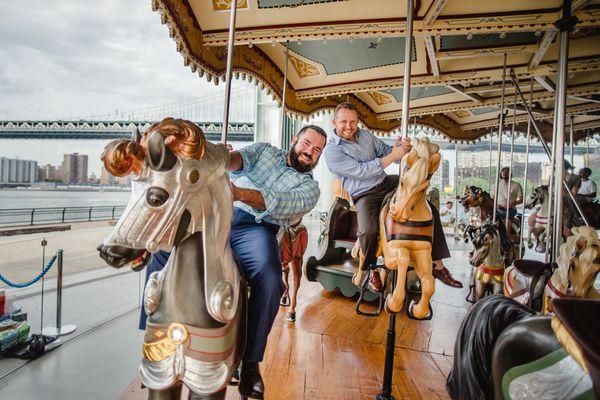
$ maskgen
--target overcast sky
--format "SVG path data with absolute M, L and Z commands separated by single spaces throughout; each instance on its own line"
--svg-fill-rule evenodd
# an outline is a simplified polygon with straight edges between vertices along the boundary
M 174 41 L 169 37 L 167 27 L 161 24 L 159 14 L 152 12 L 150 0 L 112 0 L 90 1 L 57 0 L 0 0 L 0 115 L 0 119 L 56 119 L 113 113 L 117 110 L 127 111 L 179 102 L 195 97 L 224 91 L 224 85 L 215 86 L 183 66 L 183 57 L 176 51 Z M 42 141 L 0 140 L 0 156 L 27 158 L 36 160 L 41 164 L 59 164 L 63 153 L 76 152 L 88 154 L 90 158 L 90 172 L 100 172 L 99 156 L 105 141 Z

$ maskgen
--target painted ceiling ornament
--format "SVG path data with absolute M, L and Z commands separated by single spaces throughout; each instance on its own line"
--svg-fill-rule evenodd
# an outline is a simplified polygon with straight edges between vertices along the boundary
M 380 92 L 368 92 L 368 93 L 373 99 L 376 103 L 378 105 L 380 105 L 392 103 L 392 101 L 389 96 Z
M 227 12 L 231 9 L 231 5 L 232 1 L 230 0 L 212 0 L 213 6 L 213 10 L 217 12 Z M 242 10 L 247 9 L 249 8 L 248 1 L 246 0 L 237 0 L 237 10 Z
M 318 69 L 315 65 L 306 62 L 295 57 L 290 54 L 289 60 L 294 67 L 300 77 L 302 78 L 321 75 Z

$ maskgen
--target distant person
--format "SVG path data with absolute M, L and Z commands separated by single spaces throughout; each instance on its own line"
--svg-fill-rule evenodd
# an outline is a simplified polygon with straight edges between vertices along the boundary
M 571 192 L 573 196 L 577 196 L 581 187 L 582 180 L 579 174 L 573 174 L 572 170 L 575 168 L 568 162 L 570 161 L 564 160 L 564 177 Z
M 589 179 L 592 173 L 591 168 L 585 167 L 580 169 L 578 174 L 581 180 L 581 185 L 578 192 L 578 195 L 588 201 L 591 201 L 596 198 L 597 190 L 595 182 Z
M 441 221 L 443 226 L 448 226 L 452 224 L 456 221 L 454 215 L 453 206 L 453 202 L 451 201 L 447 201 L 444 206 L 440 209 L 440 213 Z
M 510 232 L 512 228 L 512 220 L 517 214 L 516 206 L 522 202 L 523 198 L 523 190 L 520 184 L 514 181 L 508 182 L 510 173 L 509 167 L 505 167 L 501 169 L 500 175 L 501 181 L 498 190 L 497 212 L 499 217 L 504 220 L 508 217 L 508 231 Z M 508 211 L 507 208 L 507 197 L 508 199 Z

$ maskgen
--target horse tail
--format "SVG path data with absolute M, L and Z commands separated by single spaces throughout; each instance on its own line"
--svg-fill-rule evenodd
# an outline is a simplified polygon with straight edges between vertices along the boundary
M 511 324 L 534 314 L 534 311 L 511 299 L 501 295 L 491 295 L 477 302 L 469 312 L 462 323 L 457 336 L 455 344 L 453 367 L 447 379 L 446 388 L 451 398 L 455 400 L 463 399 L 478 400 L 490 399 L 494 397 L 494 389 L 492 379 L 492 370 L 491 365 L 493 349 L 499 335 Z

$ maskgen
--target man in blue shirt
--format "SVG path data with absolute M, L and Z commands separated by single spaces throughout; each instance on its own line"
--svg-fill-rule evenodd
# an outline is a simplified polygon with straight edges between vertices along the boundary
M 248 306 L 246 347 L 242 361 L 239 386 L 240 395 L 261 400 L 264 396 L 264 385 L 258 365 L 263 359 L 268 336 L 279 308 L 279 303 L 284 290 L 279 247 L 276 236 L 280 226 L 287 227 L 293 218 L 300 218 L 315 206 L 320 194 L 318 184 L 313 178 L 311 172 L 316 165 L 325 147 L 327 135 L 319 126 L 310 125 L 304 127 L 292 139 L 290 152 L 286 152 L 266 143 L 256 143 L 236 151 L 229 152 L 231 157 L 229 167 L 234 204 L 230 236 L 230 245 L 235 254 L 241 270 L 251 289 Z M 162 251 L 155 254 L 147 268 L 154 270 L 164 267 L 168 258 L 168 253 Z
M 379 212 L 385 198 L 397 188 L 399 180 L 398 175 L 388 176 L 383 169 L 400 159 L 411 150 L 410 140 L 406 138 L 396 146 L 389 146 L 369 132 L 358 128 L 358 112 L 352 103 L 341 103 L 336 108 L 334 117 L 335 135 L 329 140 L 325 152 L 325 158 L 328 167 L 341 181 L 344 188 L 350 195 L 356 207 L 358 228 L 357 234 L 364 257 L 363 265 L 358 266 L 365 271 L 374 264 L 379 232 Z M 449 286 L 462 288 L 462 283 L 454 279 L 440 260 L 450 256 L 437 209 L 430 203 L 434 221 L 434 234 L 432 255 L 435 265 L 433 275 Z M 378 272 L 374 271 L 370 276 L 369 289 L 378 291 L 382 286 Z

